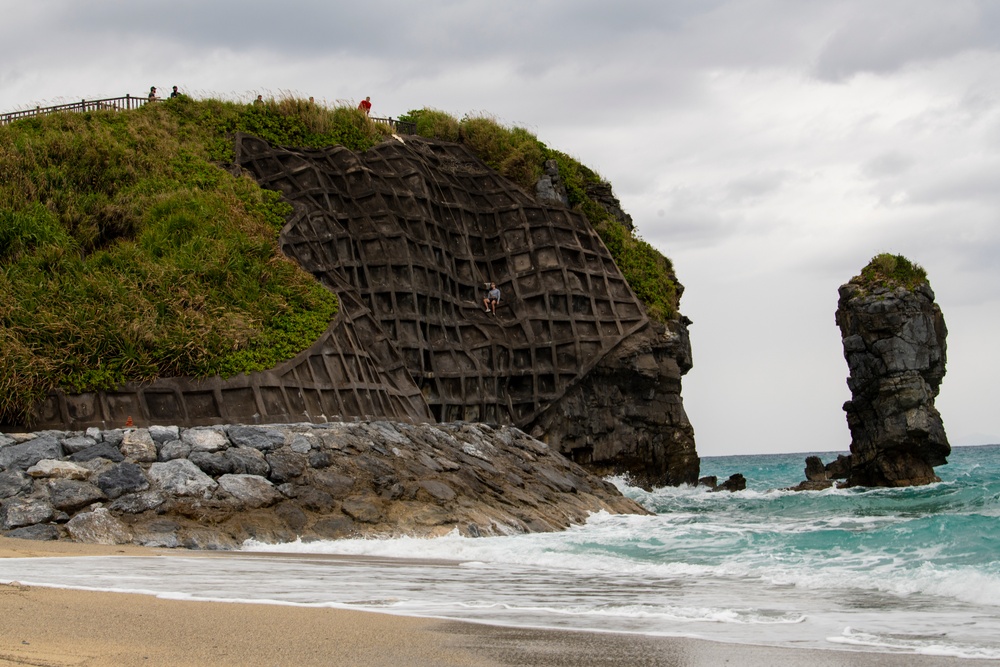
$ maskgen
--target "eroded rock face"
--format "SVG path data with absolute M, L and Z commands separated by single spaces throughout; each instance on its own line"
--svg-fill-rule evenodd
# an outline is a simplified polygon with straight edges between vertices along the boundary
M 693 428 L 688 419 L 680 396 L 681 378 L 691 367 L 691 349 L 685 321 L 678 321 L 667 327 L 655 324 L 625 340 L 579 383 L 532 425 L 532 433 L 551 444 L 568 457 L 600 475 L 627 474 L 633 483 L 646 487 L 697 483 L 700 463 L 695 446 Z
M 932 468 L 945 462 L 950 450 L 941 417 L 934 405 L 945 370 L 947 332 L 944 319 L 930 286 L 925 282 L 910 289 L 900 286 L 864 286 L 853 281 L 840 287 L 836 320 L 841 331 L 845 355 L 850 371 L 848 383 L 853 399 L 843 404 L 852 436 L 850 469 L 846 482 L 852 486 L 911 486 L 940 481 Z

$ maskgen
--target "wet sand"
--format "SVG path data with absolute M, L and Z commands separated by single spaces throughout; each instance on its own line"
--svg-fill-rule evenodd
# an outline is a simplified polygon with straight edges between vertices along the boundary
M 743 667 L 938 667 L 1000 665 L 1000 661 L 986 661 L 894 654 L 784 649 L 672 638 L 509 628 L 345 610 L 257 604 L 178 601 L 137 594 L 92 592 L 11 585 L 0 585 L 0 666 L 16 665 L 101 667 L 141 665 L 190 666 L 275 666 L 508 667 L 519 666 L 558 667 L 714 667 L 728 665 Z M 3 558 L 16 557 L 106 555 L 216 555 L 185 551 L 18 540 L 0 537 L 0 579 L 3 575 Z

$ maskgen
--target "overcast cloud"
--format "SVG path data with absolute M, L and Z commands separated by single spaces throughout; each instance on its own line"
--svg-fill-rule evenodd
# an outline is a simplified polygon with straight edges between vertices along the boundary
M 681 310 L 691 318 L 695 366 L 684 382 L 684 397 L 701 454 L 845 450 L 851 440 L 840 404 L 847 399 L 846 368 L 834 319 L 838 289 L 878 252 L 902 253 L 926 267 L 949 327 L 949 366 L 937 404 L 953 445 L 1000 442 L 1000 416 L 994 378 L 1000 376 L 1000 259 L 1000 4 L 987 0 L 664 0 L 615 3 L 581 0 L 369 2 L 149 1 L 0 0 L 0 111 L 123 94 L 144 95 L 150 86 L 243 100 L 292 93 L 332 102 L 372 97 L 375 115 L 392 116 L 427 105 L 459 115 L 484 112 L 534 131 L 542 141 L 579 158 L 610 181 L 641 235 L 672 258 L 686 290 Z

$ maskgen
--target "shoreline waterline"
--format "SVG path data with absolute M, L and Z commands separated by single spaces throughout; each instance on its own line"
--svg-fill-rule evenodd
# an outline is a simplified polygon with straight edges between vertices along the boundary
M 289 664 L 306 665 L 461 665 L 489 667 L 579 665 L 679 665 L 701 667 L 724 664 L 736 655 L 745 666 L 790 667 L 808 663 L 820 667 L 919 667 L 968 665 L 968 659 L 836 649 L 803 649 L 727 643 L 684 637 L 669 637 L 627 633 L 560 630 L 459 621 L 288 603 L 234 601 L 180 600 L 139 593 L 107 592 L 7 583 L 0 585 L 0 615 L 11 620 L 0 642 L 0 665 L 43 659 L 54 665 L 86 664 L 92 666 L 145 664 L 186 665 Z M 228 560 L 235 556 L 261 560 L 305 558 L 340 564 L 358 559 L 334 555 L 225 552 L 221 553 L 37 542 L 0 537 L 0 579 L 10 558 L 113 558 Z M 400 559 L 371 558 L 375 561 L 396 561 Z M 970 664 L 1000 664 L 977 660 Z
M 643 491 L 614 479 L 620 490 L 658 515 L 593 514 L 586 523 L 561 532 L 473 538 L 454 533 L 433 538 L 348 539 L 274 544 L 246 542 L 242 551 L 204 552 L 28 542 L 18 555 L 44 556 L 50 548 L 72 559 L 0 559 L 0 580 L 148 593 L 171 599 L 266 603 L 307 609 L 364 610 L 443 623 L 469 622 L 516 633 L 571 631 L 645 641 L 660 638 L 704 640 L 740 652 L 749 646 L 882 656 L 932 657 L 974 664 L 1000 664 L 1000 537 L 990 529 L 1000 515 L 1000 447 L 957 448 L 938 485 L 906 489 L 836 489 L 800 493 L 783 490 L 801 475 L 801 455 L 768 455 L 706 459 L 703 466 L 721 475 L 749 470 L 750 489 L 730 495 L 689 487 Z M 88 558 L 84 555 L 113 555 L 117 558 Z

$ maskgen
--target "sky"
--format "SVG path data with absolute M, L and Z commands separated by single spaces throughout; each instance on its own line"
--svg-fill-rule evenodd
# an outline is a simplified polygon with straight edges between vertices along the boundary
M 834 320 L 839 288 L 879 252 L 901 253 L 925 268 L 949 328 L 947 373 L 936 403 L 952 445 L 1000 444 L 1000 346 L 996 342 L 1000 326 L 1000 3 L 993 0 L 522 0 L 322 1 L 194 0 L 0 0 L 0 112 L 161 89 L 236 100 L 292 95 L 353 104 L 371 95 L 372 115 L 396 117 L 410 109 L 433 107 L 458 116 L 484 114 L 531 131 L 548 145 L 572 155 L 608 179 L 641 236 L 671 258 L 685 290 L 680 310 L 689 317 L 695 366 L 684 379 L 683 396 L 701 455 L 848 450 L 851 441 L 841 404 L 850 398 L 840 336 Z

